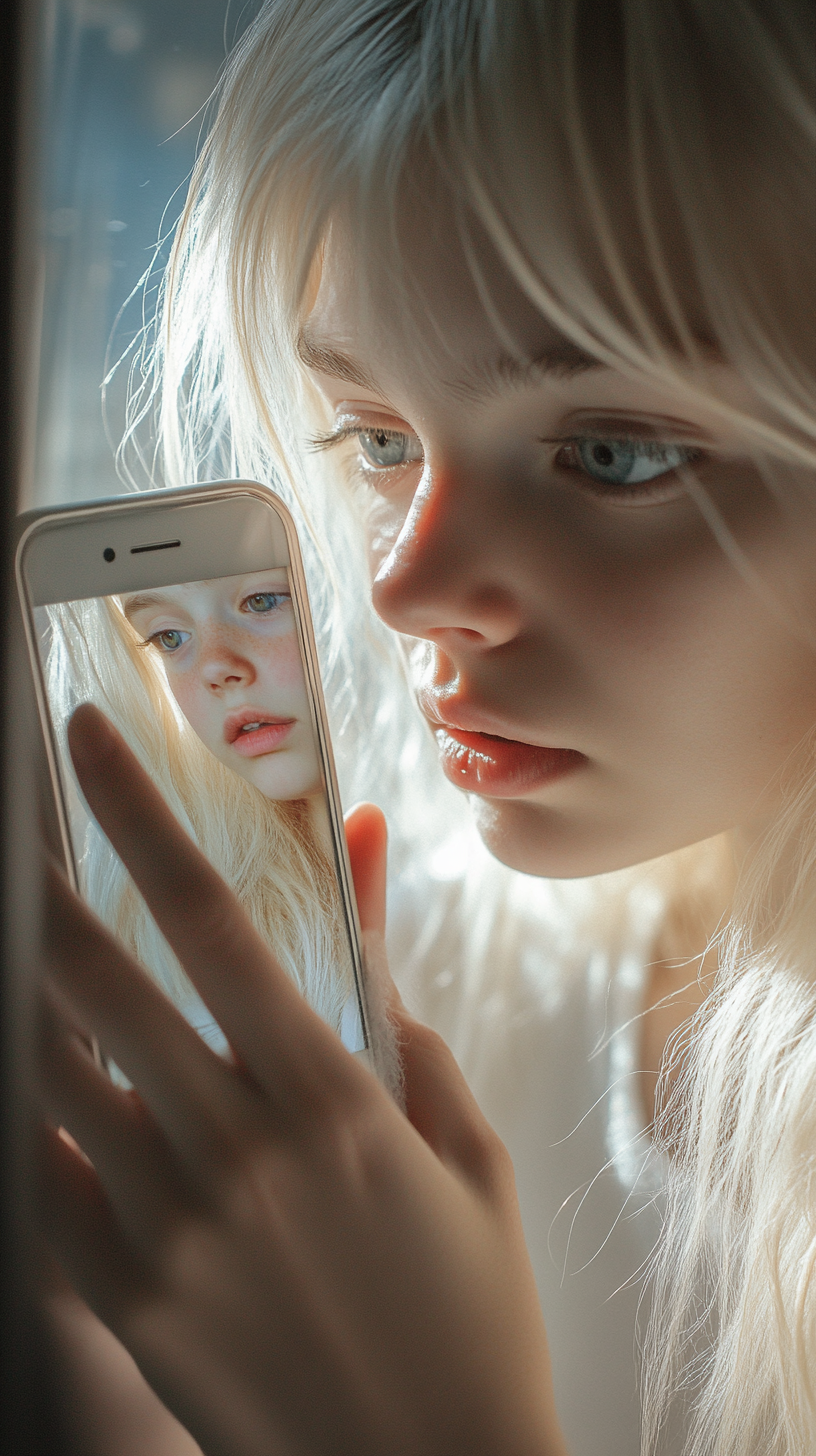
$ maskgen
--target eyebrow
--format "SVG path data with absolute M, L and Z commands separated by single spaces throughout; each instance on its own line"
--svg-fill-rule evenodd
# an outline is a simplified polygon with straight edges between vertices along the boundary
M 446 383 L 451 392 L 479 400 L 513 388 L 521 388 L 547 378 L 567 379 L 586 372 L 606 367 L 603 363 L 564 337 L 560 337 L 530 358 L 504 351 L 494 358 L 481 361 L 471 367 L 463 378 Z
M 134 615 L 140 611 L 154 607 L 165 605 L 168 599 L 160 593 L 144 593 L 129 598 L 123 605 L 122 609 L 126 618 L 130 621 Z
M 587 371 L 604 367 L 601 362 L 563 336 L 559 337 L 529 360 L 506 352 L 471 367 L 461 379 L 444 381 L 448 393 L 480 400 L 510 388 L 520 388 L 547 377 L 568 378 Z M 373 377 L 362 365 L 327 341 L 322 341 L 303 326 L 297 336 L 296 351 L 299 359 L 309 368 L 375 393 L 381 393 Z
M 296 343 L 296 351 L 301 362 L 314 371 L 324 373 L 379 394 L 374 378 L 349 356 L 313 336 L 305 327 L 300 329 Z

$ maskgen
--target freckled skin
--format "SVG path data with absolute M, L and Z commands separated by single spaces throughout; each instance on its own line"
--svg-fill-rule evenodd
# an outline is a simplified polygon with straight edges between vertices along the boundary
M 320 794 L 322 785 L 294 619 L 285 570 L 163 588 L 149 594 L 149 605 L 137 593 L 122 599 L 126 614 L 143 638 L 153 638 L 153 651 L 160 652 L 171 691 L 192 728 L 216 757 L 272 799 L 287 800 Z M 224 735 L 229 715 L 246 708 L 281 720 L 294 720 L 279 747 L 254 757 L 244 757 Z M 269 611 L 250 611 L 250 602 L 263 603 L 266 597 L 276 601 Z M 174 633 L 183 639 L 174 650 L 162 650 L 162 633 L 172 645 Z

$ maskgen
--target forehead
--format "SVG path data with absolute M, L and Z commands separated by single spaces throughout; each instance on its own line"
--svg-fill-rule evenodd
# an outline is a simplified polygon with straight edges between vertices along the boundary
M 695 425 L 716 436 L 723 424 L 709 401 L 717 396 L 735 408 L 756 410 L 758 402 L 743 380 L 701 339 L 702 355 L 690 370 L 680 362 L 669 386 L 648 372 L 611 369 L 551 325 L 527 297 L 483 238 L 478 282 L 459 242 L 441 229 L 412 229 L 407 260 L 420 282 L 413 299 L 389 276 L 372 281 L 347 226 L 332 226 L 324 250 L 312 307 L 301 328 L 298 349 L 302 361 L 326 381 L 330 398 L 347 400 L 372 397 L 398 409 L 407 403 L 415 418 L 451 424 L 450 408 L 464 407 L 471 422 L 478 418 L 488 430 L 495 414 L 482 406 L 498 401 L 501 409 L 523 407 L 525 399 L 539 399 L 542 385 L 549 399 L 566 407 L 644 409 L 670 417 L 689 414 Z
M 484 234 L 476 230 L 464 245 L 451 204 L 440 203 L 403 217 L 395 257 L 378 256 L 376 234 L 363 250 L 358 230 L 347 216 L 334 217 L 321 254 L 319 281 L 306 322 L 306 337 L 335 344 L 340 351 L 381 359 L 405 354 L 432 367 L 435 373 L 460 381 L 465 374 L 478 381 L 498 357 L 528 361 L 548 355 L 569 369 L 594 362 L 583 350 L 550 324 L 523 291 Z
M 594 352 L 591 338 L 600 311 L 612 322 L 612 332 L 629 335 L 643 359 L 643 325 L 635 329 L 594 243 L 580 240 L 580 227 L 560 239 L 556 231 L 521 285 L 477 218 L 454 200 L 447 186 L 431 178 L 425 188 L 414 185 L 401 199 L 392 227 L 379 218 L 369 222 L 347 205 L 337 209 L 328 228 L 309 298 L 305 332 L 309 338 L 327 341 L 358 360 L 370 360 L 383 391 L 424 371 L 450 393 L 481 394 L 484 389 L 527 381 L 517 366 L 543 360 L 547 373 L 571 375 L 619 359 L 607 341 Z M 683 353 L 677 333 L 677 312 L 671 320 L 624 208 L 616 240 L 646 327 L 665 365 L 665 349 L 679 360 Z M 684 318 L 685 338 L 694 340 L 695 362 L 722 359 L 689 271 L 680 247 L 671 260 L 674 301 Z
M 121 598 L 122 608 L 128 620 L 142 613 L 166 610 L 183 610 L 192 614 L 212 611 L 220 604 L 244 593 L 287 590 L 287 573 L 285 568 L 275 568 L 262 573 L 245 574 L 181 584 L 142 592 L 129 593 Z
M 496 398 L 524 407 L 518 387 L 536 392 L 545 384 L 549 397 L 567 407 L 646 411 L 693 425 L 706 435 L 733 446 L 741 440 L 739 419 L 724 422 L 721 407 L 749 419 L 771 419 L 769 407 L 709 339 L 701 322 L 695 332 L 695 359 L 691 363 L 676 352 L 667 378 L 663 354 L 661 371 L 603 364 L 552 325 L 522 290 L 483 233 L 475 244 L 476 252 L 468 258 L 456 231 L 451 209 L 440 212 L 417 212 L 401 243 L 401 271 L 372 269 L 351 221 L 338 217 L 328 232 L 299 341 L 300 358 L 319 376 L 331 377 L 330 398 L 348 400 L 372 396 L 397 409 L 406 402 L 417 419 L 451 421 L 450 406 L 462 402 L 470 420 L 480 419 L 488 430 L 494 415 L 481 407 Z

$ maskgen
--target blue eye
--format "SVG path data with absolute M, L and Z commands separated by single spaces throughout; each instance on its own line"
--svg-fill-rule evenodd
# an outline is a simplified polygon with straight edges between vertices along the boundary
M 254 614 L 264 614 L 272 612 L 279 608 L 282 604 L 291 600 L 289 593 L 256 593 L 244 599 L 242 605 L 245 610 Z
M 398 466 L 421 459 L 418 443 L 406 433 L 385 429 L 357 432 L 357 438 L 361 451 L 370 466 L 381 469 Z
M 167 629 L 152 635 L 148 640 L 148 645 L 153 645 L 161 652 L 166 655 L 177 651 L 185 642 L 190 640 L 190 633 L 175 629 Z
M 577 456 L 576 466 L 598 483 L 621 486 L 629 486 L 648 482 L 691 462 L 698 457 L 700 452 L 692 447 L 677 445 L 668 445 L 649 440 L 626 440 L 591 437 L 578 437 L 571 443 Z

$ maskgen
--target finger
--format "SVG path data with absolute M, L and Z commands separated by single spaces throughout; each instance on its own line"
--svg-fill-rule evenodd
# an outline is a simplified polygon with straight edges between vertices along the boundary
M 67 734 L 78 779 L 93 813 L 133 877 L 159 927 L 242 1062 L 288 1115 L 319 1109 L 365 1086 L 364 1070 L 343 1052 L 341 1042 L 309 1007 L 215 870 L 190 840 L 139 763 L 99 710 L 87 703 L 75 711 Z
M 402 1002 L 389 971 L 385 941 L 386 915 L 387 847 L 387 823 L 381 810 L 370 802 L 354 806 L 346 815 L 345 827 L 362 935 L 364 961 L 369 998 L 375 1010 L 380 1007 L 390 1014 L 391 1007 Z
M 138 1266 L 126 1243 L 96 1172 L 53 1128 L 42 1127 L 39 1139 L 39 1175 L 43 1229 L 73 1285 L 105 1322 L 115 1329 L 130 1297 L 136 1289 Z
M 45 994 L 39 1017 L 40 1077 L 45 1111 L 53 1123 L 66 1131 L 91 1161 L 128 1237 L 144 1243 L 143 1230 L 149 1229 L 151 1242 L 164 1221 L 169 1202 L 178 1203 L 181 1192 L 166 1143 L 138 1097 L 114 1085 L 93 1060 L 86 1047 Z
M 396 1026 L 403 1068 L 405 1110 L 410 1122 L 449 1170 L 467 1182 L 470 1187 L 494 1198 L 500 1186 L 505 1193 L 513 1194 L 514 1180 L 509 1154 L 481 1111 L 450 1049 L 439 1034 L 415 1019 L 400 1001 L 388 1011 Z
M 386 905 L 387 829 L 385 816 L 374 804 L 364 803 L 349 811 L 345 821 L 347 840 L 362 933 L 362 947 L 368 1017 L 372 1033 L 371 1055 L 377 1077 L 400 1109 L 404 1111 L 403 1068 L 394 1012 L 401 1004 L 399 993 L 390 975 L 385 941 Z
M 383 1002 L 396 1029 L 404 1071 L 406 1111 L 413 1124 L 442 1160 L 458 1167 L 471 1166 L 473 1154 L 487 1124 L 453 1056 L 443 1039 L 410 1015 L 389 972 L 385 947 L 387 823 L 381 810 L 371 803 L 364 803 L 354 807 L 346 817 L 346 833 L 363 937 L 369 983 Z
M 234 1128 L 243 1126 L 251 1118 L 255 1097 L 248 1084 L 204 1042 L 137 963 L 76 896 L 53 865 L 46 870 L 46 942 L 56 983 L 69 1001 L 83 1028 L 92 1033 L 141 1094 L 165 1133 L 192 1171 L 207 1166 L 226 1150 Z
M 387 824 L 382 811 L 371 803 L 363 803 L 350 810 L 345 819 L 345 829 L 361 928 L 364 934 L 370 930 L 385 935 L 386 910 Z

